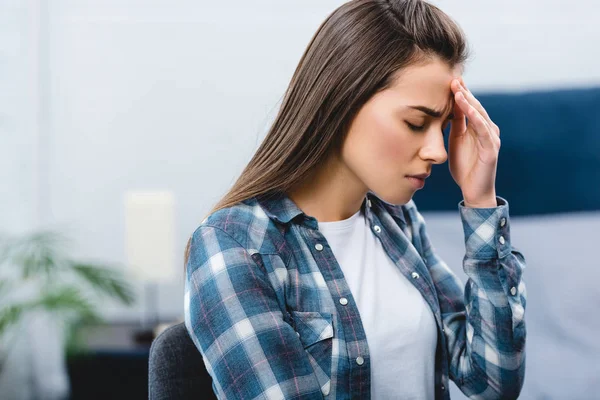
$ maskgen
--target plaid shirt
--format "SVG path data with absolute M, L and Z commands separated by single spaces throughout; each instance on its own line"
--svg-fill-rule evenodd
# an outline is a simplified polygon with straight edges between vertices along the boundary
M 193 234 L 187 270 L 185 296 L 185 320 L 187 328 L 213 380 L 213 389 L 220 399 L 297 399 L 302 398 L 369 399 L 371 380 L 368 342 L 355 301 L 339 265 L 313 217 L 307 216 L 285 194 L 267 199 L 252 199 L 210 215 Z M 449 399 L 448 379 L 452 379 L 467 396 L 476 399 L 517 398 L 523 384 L 525 363 L 525 285 L 521 278 L 525 263 L 524 256 L 511 245 L 508 201 L 497 196 L 497 208 L 468 209 L 462 200 L 458 206 L 464 230 L 466 249 L 463 268 L 469 278 L 465 287 L 436 254 L 427 236 L 425 223 L 413 200 L 402 206 L 390 205 L 369 192 L 362 205 L 369 224 L 391 260 L 420 292 L 430 307 L 436 321 L 438 337 L 435 362 L 435 399 Z

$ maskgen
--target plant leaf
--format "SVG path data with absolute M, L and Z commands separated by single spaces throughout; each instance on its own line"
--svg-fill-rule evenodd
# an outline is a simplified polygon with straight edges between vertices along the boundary
M 59 271 L 65 265 L 64 249 L 67 239 L 63 234 L 53 231 L 42 231 L 33 233 L 20 238 L 3 238 L 0 254 L 0 264 L 8 263 L 21 269 L 21 275 L 25 279 L 42 274 L 47 277 L 49 277 Z
M 122 273 L 114 269 L 87 263 L 81 263 L 73 262 L 71 265 L 72 269 L 91 285 L 99 294 L 108 296 L 114 298 L 127 305 L 131 305 L 135 300 L 135 295 L 131 286 L 124 278 Z
M 71 286 L 64 286 L 43 293 L 33 304 L 51 312 L 62 312 L 71 314 L 75 314 L 76 318 L 83 318 L 93 320 L 100 320 L 100 318 L 96 311 L 96 308 L 91 304 L 87 298 L 83 296 L 78 288 Z
M 27 309 L 28 308 L 26 304 L 15 304 L 7 307 L 3 307 L 0 311 L 0 336 L 1 338 L 8 327 L 16 323 Z
M 0 304 L 2 301 L 1 302 L 2 298 L 9 290 L 9 287 L 10 285 L 8 280 L 3 278 L 1 279 L 0 280 Z

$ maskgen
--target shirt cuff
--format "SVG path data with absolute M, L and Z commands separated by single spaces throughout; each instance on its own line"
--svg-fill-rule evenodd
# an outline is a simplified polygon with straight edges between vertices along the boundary
M 508 256 L 511 252 L 509 214 L 509 206 L 508 201 L 501 197 L 496 196 L 497 206 L 490 208 L 472 208 L 466 207 L 463 199 L 458 205 L 463 227 L 466 251 L 466 256 L 470 258 L 487 260 L 497 258 L 502 258 Z

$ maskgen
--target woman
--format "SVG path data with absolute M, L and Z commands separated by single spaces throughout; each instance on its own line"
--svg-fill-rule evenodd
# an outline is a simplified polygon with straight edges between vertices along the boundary
M 359 0 L 347 2 L 331 14 L 317 31 L 301 60 L 270 131 L 236 183 L 191 236 L 186 255 L 185 321 L 188 331 L 203 356 L 219 398 L 259 398 L 448 399 L 449 378 L 467 395 L 476 398 L 517 398 L 522 386 L 525 362 L 525 287 L 521 277 L 526 260 L 510 243 L 508 202 L 495 194 L 495 176 L 500 144 L 499 129 L 462 81 L 461 73 L 466 57 L 465 39 L 459 27 L 438 8 L 419 0 Z M 463 267 L 469 278 L 464 287 L 435 252 L 427 236 L 425 223 L 411 197 L 422 186 L 433 165 L 446 162 L 464 197 L 458 206 L 465 233 L 466 252 Z M 450 123 L 449 156 L 444 149 L 443 129 Z

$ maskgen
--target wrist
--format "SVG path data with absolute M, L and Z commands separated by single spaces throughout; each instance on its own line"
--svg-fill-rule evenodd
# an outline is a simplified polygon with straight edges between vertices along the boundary
M 471 201 L 464 199 L 464 201 L 465 207 L 472 208 L 493 208 L 498 207 L 498 203 L 496 197 L 492 198 L 486 199 L 485 200 Z

